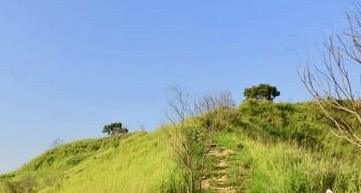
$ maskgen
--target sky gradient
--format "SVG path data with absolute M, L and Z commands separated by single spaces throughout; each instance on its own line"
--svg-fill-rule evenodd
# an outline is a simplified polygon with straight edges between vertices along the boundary
M 142 0 L 138 1 L 124 0 L 87 1 L 83 0 L 74 1 L 58 0 L 50 1 L 40 0 L 30 1 L 2 0 L 0 6 L 0 173 L 15 169 L 50 147 L 57 138 L 66 142 L 77 139 L 103 136 L 101 130 L 103 125 L 111 122 L 120 121 L 131 130 L 136 130 L 143 126 L 150 131 L 166 121 L 164 114 L 167 88 L 174 83 L 180 85 L 189 92 L 196 95 L 217 90 L 229 90 L 237 104 L 243 99 L 243 88 L 260 83 L 269 83 L 277 87 L 282 93 L 276 100 L 293 102 L 311 99 L 297 77 L 296 66 L 307 61 L 320 62 L 320 46 L 323 40 L 329 36 L 343 31 L 346 25 L 345 12 L 352 7 L 351 1 L 329 0 L 285 1 L 238 0 L 216 1 L 210 0 L 190 1 Z

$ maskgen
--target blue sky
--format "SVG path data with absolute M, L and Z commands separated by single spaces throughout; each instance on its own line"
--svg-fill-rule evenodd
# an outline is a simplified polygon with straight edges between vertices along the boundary
M 351 1 L 323 0 L 286 1 L 234 0 L 219 1 L 209 0 L 191 1 L 145 0 L 133 1 L 129 0 L 79 1 L 56 0 L 52 1 L 39 0 L 31 1 L 1 0 L 0 6 L 0 172 L 12 170 L 49 148 L 54 140 L 70 141 L 76 139 L 103 136 L 101 129 L 104 124 L 120 120 L 133 131 L 142 125 L 150 131 L 165 121 L 164 110 L 166 106 L 166 91 L 169 86 L 176 83 L 191 93 L 196 94 L 217 90 L 230 90 L 236 103 L 242 100 L 242 92 L 245 87 L 263 82 L 273 84 L 282 92 L 276 101 L 302 101 L 310 98 L 298 79 L 295 66 L 310 59 L 317 62 L 320 56 L 318 48 L 326 37 L 342 31 L 346 27 L 345 11 L 352 7 Z

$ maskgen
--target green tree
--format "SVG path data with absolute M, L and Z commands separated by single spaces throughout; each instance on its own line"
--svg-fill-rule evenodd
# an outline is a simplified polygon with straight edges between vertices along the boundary
M 280 95 L 280 91 L 278 91 L 276 87 L 271 85 L 262 83 L 256 86 L 252 86 L 244 89 L 244 93 L 243 93 L 247 100 L 248 99 L 265 99 L 271 101 L 273 101 L 274 98 Z
M 107 133 L 109 135 L 116 135 L 123 134 L 128 132 L 128 129 L 124 127 L 122 127 L 122 123 L 120 122 L 113 122 L 115 123 L 111 123 L 104 126 L 102 131 L 103 133 Z

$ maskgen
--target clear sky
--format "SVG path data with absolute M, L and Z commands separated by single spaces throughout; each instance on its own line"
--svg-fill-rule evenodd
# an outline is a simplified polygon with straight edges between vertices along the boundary
M 166 93 L 168 87 L 176 82 L 191 93 L 197 94 L 217 90 L 230 90 L 236 103 L 242 100 L 243 88 L 260 83 L 269 83 L 276 86 L 282 92 L 277 101 L 297 101 L 306 100 L 310 98 L 298 79 L 295 65 L 311 58 L 317 61 L 318 47 L 326 37 L 343 30 L 346 25 L 345 11 L 352 7 L 351 1 L 337 0 L 305 0 L 301 1 L 279 0 L 194 0 L 190 1 L 150 0 L 104 0 L 100 1 L 80 0 L 36 0 L 32 1 L 0 0 L 0 172 L 12 170 L 49 148 L 54 140 L 59 139 L 67 142 L 76 139 L 103 136 L 101 129 L 104 124 L 119 120 L 131 130 L 138 130 L 142 124 L 147 130 L 152 130 L 165 121 Z

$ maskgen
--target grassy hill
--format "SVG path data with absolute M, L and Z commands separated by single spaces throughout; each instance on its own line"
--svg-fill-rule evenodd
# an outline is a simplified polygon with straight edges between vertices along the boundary
M 218 133 L 215 138 L 216 146 L 213 151 L 218 152 L 209 157 L 213 163 L 209 164 L 207 181 L 209 188 L 216 192 L 287 193 L 324 192 L 329 188 L 336 192 L 361 192 L 361 172 L 360 168 L 361 160 L 360 151 L 344 141 L 334 136 L 329 132 L 331 126 L 327 120 L 323 117 L 315 104 L 311 102 L 306 102 L 293 104 L 289 103 L 273 103 L 266 101 L 259 101 L 249 100 L 242 103 L 236 108 L 227 111 L 222 119 L 227 121 L 227 127 Z
M 71 143 L 61 145 L 46 152 L 25 165 L 18 170 L 2 176 L 2 192 L 75 192 L 73 193 L 84 192 L 158 192 L 162 183 L 166 182 L 175 166 L 169 158 L 169 151 L 164 142 L 161 132 L 157 131 L 151 133 L 141 132 L 134 132 L 121 137 L 107 137 L 99 139 L 90 139 L 75 141 Z
M 277 193 L 296 192 L 301 193 L 324 192 L 328 187 L 337 192 L 361 192 L 361 158 L 360 151 L 340 139 L 333 136 L 329 131 L 331 125 L 321 115 L 316 105 L 311 102 L 295 103 L 273 103 L 266 101 L 249 100 L 243 102 L 237 107 L 222 110 L 217 116 L 219 128 L 214 135 L 214 143 L 206 156 L 205 170 L 196 177 L 196 187 L 198 191 L 202 186 L 202 192 L 224 192 Z M 58 146 L 35 158 L 16 171 L 0 176 L 0 192 L 105 192 L 109 193 L 122 192 L 184 192 L 184 179 L 179 177 L 180 168 L 174 161 L 172 151 L 167 142 L 164 130 L 169 130 L 170 125 L 151 132 L 133 132 L 123 136 L 81 140 Z M 199 116 L 190 118 L 187 123 L 193 131 L 201 130 L 208 115 Z M 193 155 L 197 160 L 197 155 Z

